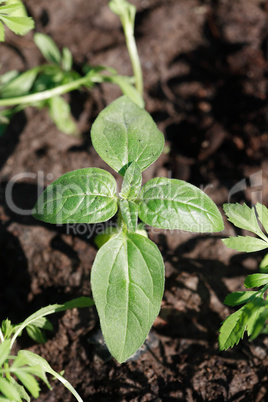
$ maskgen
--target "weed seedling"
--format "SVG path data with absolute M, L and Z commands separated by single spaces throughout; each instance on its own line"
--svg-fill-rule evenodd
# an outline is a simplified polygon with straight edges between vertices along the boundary
M 128 359 L 143 343 L 159 311 L 164 289 L 164 263 L 157 246 L 150 240 L 139 232 L 138 217 L 144 224 L 163 229 L 179 229 L 194 232 L 214 232 L 223 230 L 223 223 L 221 215 L 215 204 L 203 191 L 184 181 L 165 178 L 155 178 L 148 181 L 141 189 L 142 177 L 141 172 L 151 165 L 161 154 L 164 144 L 164 136 L 157 128 L 150 115 L 130 100 L 126 95 L 119 98 L 101 112 L 92 126 L 91 137 L 94 148 L 105 162 L 124 177 L 121 192 L 117 195 L 116 181 L 109 172 L 96 168 L 86 168 L 66 173 L 49 186 L 40 197 L 33 211 L 34 218 L 51 223 L 95 223 L 107 221 L 118 212 L 118 229 L 99 250 L 92 268 L 91 281 L 93 295 L 100 319 L 101 326 L 105 341 L 112 355 L 121 363 Z
M 245 288 L 261 288 L 257 290 L 233 292 L 225 298 L 224 303 L 229 306 L 233 306 L 244 305 L 238 310 L 229 316 L 223 323 L 220 329 L 219 342 L 220 350 L 225 350 L 237 344 L 243 337 L 246 331 L 251 340 L 255 339 L 261 332 L 267 331 L 265 324 L 268 318 L 268 305 L 266 292 L 268 288 L 268 268 L 267 263 L 263 263 L 261 269 L 261 273 L 252 274 L 246 277 L 244 284 Z M 259 237 L 243 236 L 232 237 L 223 240 L 225 245 L 240 252 L 254 252 L 266 249 L 268 248 L 268 238 L 260 228 L 258 220 L 262 225 L 267 234 L 268 232 L 268 209 L 263 205 L 257 203 L 255 207 L 249 208 L 246 204 L 242 205 L 238 204 L 225 204 L 224 209 L 229 221 L 239 228 L 253 233 Z

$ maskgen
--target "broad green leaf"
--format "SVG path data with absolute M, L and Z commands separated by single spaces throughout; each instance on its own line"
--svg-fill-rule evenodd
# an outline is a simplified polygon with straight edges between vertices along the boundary
M 62 51 L 62 66 L 63 70 L 68 71 L 70 71 L 72 67 L 73 63 L 73 60 L 72 55 L 69 49 L 65 47 L 64 47 Z
M 60 305 L 56 304 L 47 306 L 47 307 L 42 308 L 30 316 L 24 321 L 20 324 L 16 326 L 16 331 L 12 339 L 11 347 L 13 345 L 16 338 L 22 331 L 22 330 L 28 326 L 28 325 L 33 324 L 41 318 L 39 317 L 44 317 L 50 314 L 51 314 L 63 311 L 74 308 L 90 307 L 94 304 L 92 300 L 88 297 L 80 297 L 72 300 Z
M 139 214 L 139 218 L 145 223 L 154 227 L 166 229 L 179 229 L 194 232 L 215 232 L 223 230 L 224 227 L 221 215 L 217 207 L 211 199 L 202 191 L 196 187 L 186 182 L 174 179 L 160 178 L 156 178 L 147 182 L 143 187 L 140 195 Z
M 263 235 L 258 223 L 255 212 L 254 208 L 250 208 L 245 204 L 241 205 L 237 203 L 235 204 L 224 204 L 223 207 L 225 213 L 229 221 L 239 228 L 247 230 L 252 232 L 258 235 Z
M 71 113 L 70 105 L 60 96 L 55 96 L 50 98 L 48 103 L 49 107 L 49 113 L 52 120 L 56 125 L 58 129 L 66 134 L 71 135 L 78 135 L 78 130 L 77 126 L 73 120 Z
M 267 284 L 268 282 L 268 274 L 259 273 L 255 273 L 257 274 L 248 275 L 245 280 L 244 282 L 244 286 L 247 288 L 259 287 Z
M 260 272 L 264 273 L 268 273 L 268 254 L 266 254 L 264 258 L 262 260 L 259 267 L 260 268 Z
M 21 35 L 23 35 L 27 33 L 32 29 L 34 28 L 34 22 L 31 17 L 4 16 L 0 15 L 0 19 L 6 24 L 8 28 L 16 34 Z
M 128 229 L 133 232 L 135 232 L 137 227 L 138 215 L 138 206 L 135 202 L 126 200 L 120 200 L 120 210 L 124 221 L 127 225 Z
M 61 55 L 59 50 L 56 44 L 53 39 L 49 36 L 41 33 L 36 33 L 34 36 L 34 41 L 37 46 L 44 57 L 48 62 L 53 63 L 60 65 L 61 63 Z
M 130 200 L 134 200 L 138 197 L 140 190 L 142 182 L 141 169 L 140 171 L 139 165 L 135 162 L 133 162 L 127 169 L 125 173 L 120 195 L 122 198 Z
M 19 392 L 17 390 L 12 383 L 7 380 L 6 378 L 1 378 L 0 376 L 0 392 L 5 396 L 11 401 L 20 402 L 21 400 Z
M 40 388 L 37 381 L 32 374 L 30 374 L 21 370 L 16 372 L 16 375 L 21 382 L 25 387 L 32 395 L 34 398 L 38 398 L 40 390 Z
M 268 248 L 268 243 L 261 239 L 249 236 L 238 236 L 236 237 L 230 237 L 227 239 L 222 239 L 223 243 L 228 247 L 236 250 L 242 252 L 254 252 L 262 250 L 266 248 Z
M 246 303 L 254 298 L 258 293 L 258 291 L 241 291 L 239 292 L 234 292 L 226 296 L 224 303 L 225 304 L 229 306 L 235 306 Z
M 266 206 L 259 203 L 256 204 L 256 208 L 258 215 L 258 217 L 264 228 L 267 234 L 268 232 L 268 208 Z
M 247 323 L 250 316 L 255 308 L 253 303 L 248 303 L 237 311 L 229 316 L 223 323 L 219 331 L 220 332 L 219 337 L 219 350 L 226 350 L 231 347 L 232 347 L 236 344 L 243 338 Z
M 123 175 L 126 169 L 130 163 L 136 161 L 142 171 L 152 164 L 160 155 L 164 146 L 164 136 L 158 129 L 148 112 L 140 108 L 126 96 L 122 96 L 113 102 L 100 113 L 92 126 L 91 135 L 93 146 L 102 159 L 115 170 Z
M 121 363 L 129 358 L 143 343 L 159 311 L 164 289 L 164 266 L 161 254 L 156 245 L 145 237 L 135 233 L 122 233 L 107 242 L 98 252 L 92 268 L 91 281 L 93 295 L 100 319 L 101 326 L 105 341 L 112 355 Z
M 96 223 L 106 221 L 115 215 L 117 208 L 116 183 L 115 179 L 109 172 L 96 168 L 85 168 L 67 173 L 62 176 L 50 185 L 44 192 L 38 200 L 33 210 L 33 216 L 39 220 L 51 223 Z
M 11 340 L 4 340 L 0 345 L 0 367 L 2 366 L 7 359 L 8 358 L 11 347 Z
M 10 98 L 20 96 L 22 96 L 29 93 L 37 76 L 39 72 L 39 68 L 33 68 L 19 75 L 13 79 L 8 82 L 0 88 L 0 94 L 1 98 Z
M 28 325 L 26 328 L 27 333 L 30 338 L 32 339 L 37 343 L 44 344 L 47 340 L 45 336 L 42 332 L 37 326 L 33 325 Z

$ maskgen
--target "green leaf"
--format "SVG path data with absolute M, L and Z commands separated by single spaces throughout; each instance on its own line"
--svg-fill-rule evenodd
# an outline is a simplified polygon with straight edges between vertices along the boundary
M 142 182 L 141 169 L 140 171 L 139 165 L 135 162 L 134 162 L 130 164 L 125 173 L 120 195 L 122 198 L 130 200 L 134 200 L 138 197 L 140 190 Z
M 256 324 L 258 321 L 260 316 L 261 316 L 265 309 L 266 302 L 260 297 L 258 297 L 253 301 L 254 305 L 254 309 L 252 309 L 251 313 L 249 316 L 247 323 L 247 330 L 248 336 L 251 336 L 255 329 Z
M 16 372 L 16 375 L 21 382 L 25 387 L 31 393 L 34 398 L 38 398 L 39 396 L 40 388 L 36 379 L 30 374 L 21 370 Z
M 34 21 L 29 17 L 4 16 L 0 15 L 0 19 L 6 24 L 8 28 L 16 34 L 21 35 L 23 35 L 27 33 L 32 29 L 34 28 Z
M 93 146 L 97 152 L 105 162 L 122 175 L 130 163 L 136 161 L 142 171 L 152 164 L 160 155 L 163 149 L 164 143 L 164 137 L 157 127 L 150 115 L 144 110 L 140 108 L 126 96 L 122 96 L 113 102 L 100 113 L 92 126 L 91 135 Z
M 256 234 L 257 235 L 263 235 L 258 223 L 255 212 L 254 208 L 250 208 L 245 204 L 241 205 L 237 203 L 235 204 L 224 204 L 223 207 L 225 213 L 229 221 L 239 228 L 247 230 Z
M 4 5 L 6 6 L 0 6 L 0 14 L 8 15 L 9 14 L 13 14 L 13 12 L 19 10 L 21 8 L 21 4 L 17 3 L 13 3 L 15 4 Z
M 9 339 L 14 331 L 14 327 L 9 319 L 5 319 L 7 320 L 2 321 L 1 329 L 3 333 L 5 339 Z
M 138 206 L 135 202 L 126 200 L 120 200 L 120 210 L 124 221 L 127 225 L 128 229 L 133 232 L 135 232 L 137 227 L 138 215 Z
M 73 60 L 72 55 L 69 49 L 65 47 L 62 50 L 62 67 L 64 71 L 70 71 L 72 67 L 73 63 Z
M 234 346 L 236 344 L 243 338 L 249 316 L 250 316 L 254 308 L 254 303 L 248 303 L 237 311 L 229 316 L 223 323 L 220 329 L 219 340 L 219 349 L 222 351 Z
M 259 287 L 267 284 L 268 282 L 268 274 L 256 273 L 257 274 L 248 275 L 245 280 L 244 285 L 247 288 Z
M 139 214 L 139 218 L 145 223 L 154 227 L 166 229 L 179 229 L 194 232 L 215 232 L 223 230 L 224 227 L 221 215 L 217 207 L 211 199 L 202 191 L 196 187 L 186 182 L 174 179 L 160 178 L 156 178 L 147 182 L 143 187 L 140 195 Z
M 30 325 L 26 327 L 26 329 L 28 336 L 32 339 L 37 343 L 44 344 L 47 340 L 45 336 L 42 332 L 37 326 L 33 325 Z
M 61 55 L 59 50 L 56 44 L 53 39 L 49 36 L 41 33 L 36 33 L 34 36 L 34 41 L 37 46 L 44 57 L 48 62 L 53 63 L 60 65 L 61 63 Z
M 0 345 L 0 367 L 4 364 L 7 359 L 8 358 L 11 346 L 11 340 L 4 340 Z
M 20 402 L 21 400 L 19 392 L 17 390 L 12 383 L 10 383 L 7 379 L 3 378 L 0 377 L 0 390 L 4 396 L 5 396 L 11 401 Z
M 0 22 L 0 42 L 3 42 L 5 39 L 5 32 L 3 24 Z
M 141 95 L 138 91 L 129 81 L 129 77 L 122 76 L 118 75 L 114 75 L 116 76 L 112 76 L 106 77 L 105 81 L 111 82 L 118 85 L 120 88 L 123 94 L 129 97 L 135 104 L 141 108 L 144 108 L 145 104 L 143 99 Z
M 268 208 L 266 206 L 259 203 L 256 204 L 256 208 L 258 215 L 258 217 L 264 228 L 267 233 L 268 233 Z
M 22 331 L 25 328 L 29 325 L 32 324 L 34 325 L 36 321 L 37 321 L 41 318 L 39 317 L 44 317 L 50 314 L 51 314 L 67 310 L 68 309 L 76 308 L 89 307 L 93 305 L 94 304 L 92 300 L 88 297 L 80 297 L 72 300 L 60 305 L 56 304 L 52 305 L 42 308 L 30 316 L 24 321 L 20 324 L 16 326 L 16 331 L 12 339 L 11 347 L 13 345 L 16 338 Z
M 55 96 L 50 98 L 48 103 L 49 107 L 49 113 L 52 120 L 56 125 L 58 129 L 66 134 L 71 135 L 77 135 L 79 131 L 78 130 L 77 126 L 73 120 L 71 113 L 70 105 L 60 96 Z
M 262 250 L 266 248 L 268 248 L 268 243 L 261 239 L 249 236 L 238 236 L 236 237 L 230 237 L 227 239 L 222 239 L 223 243 L 228 247 L 236 250 L 242 252 L 254 252 Z
M 224 303 L 225 304 L 229 306 L 234 306 L 246 303 L 254 298 L 258 293 L 258 291 L 241 291 L 239 292 L 234 292 L 226 296 Z
M 260 268 L 260 272 L 264 273 L 268 273 L 268 254 L 266 254 L 264 258 L 262 260 L 259 267 Z
M 39 68 L 33 68 L 21 74 L 20 74 L 13 79 L 9 81 L 4 85 L 0 89 L 0 94 L 1 98 L 10 98 L 20 96 L 22 96 L 29 93 L 39 72 Z
M 117 227 L 108 226 L 108 227 L 104 229 L 101 233 L 97 234 L 94 238 L 94 241 L 97 247 L 100 248 L 108 241 L 113 237 L 121 232 L 122 230 L 121 228 Z
M 252 341 L 262 332 L 264 332 L 265 326 L 265 324 L 268 318 L 268 310 L 266 309 L 264 309 L 258 316 L 256 320 L 255 321 L 253 329 L 251 333 L 250 340 L 251 341 Z
M 10 377 L 10 381 L 14 387 L 15 387 L 19 394 L 21 398 L 27 402 L 31 402 L 31 399 L 29 395 L 26 391 L 24 387 L 16 382 L 16 380 L 12 377 Z
M 135 233 L 122 233 L 107 242 L 98 252 L 92 268 L 91 281 L 94 300 L 96 304 L 105 341 L 112 355 L 121 363 L 129 358 L 143 343 L 159 311 L 164 289 L 164 266 L 161 254 L 156 245 L 145 237 Z
M 39 328 L 41 328 L 43 329 L 52 331 L 53 330 L 53 326 L 49 320 L 48 319 L 44 317 L 41 317 L 39 318 L 34 321 L 34 325 Z
M 44 192 L 38 200 L 33 210 L 33 216 L 39 220 L 51 223 L 94 223 L 103 222 L 114 216 L 117 210 L 116 182 L 111 174 L 101 169 L 95 168 L 85 168 L 67 173 L 62 176 L 50 185 Z

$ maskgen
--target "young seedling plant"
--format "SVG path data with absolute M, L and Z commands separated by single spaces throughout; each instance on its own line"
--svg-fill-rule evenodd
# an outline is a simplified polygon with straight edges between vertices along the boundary
M 3 321 L 0 330 L 0 401 L 19 402 L 23 400 L 30 402 L 31 396 L 38 399 L 40 392 L 40 387 L 35 377 L 39 378 L 51 389 L 46 374 L 49 374 L 59 381 L 71 392 L 78 402 L 83 402 L 83 401 L 71 384 L 60 374 L 54 371 L 46 360 L 40 356 L 27 350 L 20 350 L 16 355 L 12 354 L 12 349 L 17 338 L 25 328 L 28 333 L 35 341 L 43 343 L 45 340 L 42 330 L 53 330 L 52 324 L 46 317 L 51 314 L 64 311 L 68 309 L 86 307 L 92 306 L 93 302 L 89 297 L 82 297 L 69 301 L 63 304 L 58 304 L 50 305 L 39 310 L 30 316 L 20 324 L 14 325 L 7 319 Z
M 120 364 L 127 360 L 143 344 L 152 325 L 159 312 L 164 289 L 164 263 L 158 247 L 139 228 L 138 219 L 143 223 L 160 229 L 179 229 L 192 232 L 217 232 L 223 229 L 222 217 L 214 202 L 200 189 L 184 181 L 165 178 L 155 178 L 150 180 L 142 187 L 142 172 L 158 159 L 163 149 L 164 138 L 149 114 L 126 96 L 121 96 L 101 112 L 92 126 L 91 135 L 92 143 L 99 156 L 112 168 L 123 176 L 122 187 L 118 195 L 115 179 L 109 172 L 98 168 L 85 168 L 66 173 L 49 186 L 38 200 L 33 211 L 34 217 L 42 221 L 55 224 L 72 223 L 96 223 L 108 221 L 117 213 L 118 219 L 117 233 L 110 234 L 110 239 L 100 247 L 93 265 L 91 275 L 92 292 L 99 316 L 103 335 L 110 352 Z
M 243 337 L 246 331 L 250 340 L 254 340 L 261 332 L 267 331 L 266 323 L 268 319 L 268 303 L 267 299 L 268 281 L 268 262 L 266 257 L 261 266 L 261 273 L 250 274 L 246 278 L 244 284 L 245 288 L 258 288 L 260 289 L 235 292 L 231 293 L 225 298 L 224 303 L 229 306 L 235 306 L 244 305 L 228 317 L 223 323 L 220 329 L 219 342 L 220 350 L 225 350 L 237 344 Z M 224 211 L 229 221 L 233 223 L 238 228 L 246 230 L 258 236 L 257 237 L 249 236 L 240 236 L 223 239 L 224 245 L 241 252 L 254 252 L 263 250 L 268 248 L 268 209 L 263 205 L 257 203 L 255 207 L 250 208 L 245 204 L 224 204 Z M 266 233 L 262 230 L 258 222 L 260 222 Z

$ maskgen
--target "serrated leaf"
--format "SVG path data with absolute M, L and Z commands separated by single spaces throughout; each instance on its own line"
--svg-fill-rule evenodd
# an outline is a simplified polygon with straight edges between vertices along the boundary
M 11 401 L 17 402 L 21 402 L 20 394 L 19 393 L 12 383 L 10 383 L 7 379 L 0 377 L 0 390 L 4 396 L 5 396 Z
M 245 280 L 244 282 L 244 286 L 248 288 L 259 287 L 267 284 L 268 282 L 268 274 L 259 273 L 255 273 L 257 274 L 248 275 Z
M 113 102 L 101 112 L 95 121 L 92 127 L 91 134 L 92 142 L 95 149 L 104 161 L 116 171 L 123 175 L 129 164 L 136 161 L 142 171 L 152 164 L 160 155 L 164 146 L 164 137 L 157 127 L 150 115 L 144 110 L 140 108 L 126 96 L 122 96 Z
M 37 343 L 44 344 L 47 340 L 45 336 L 42 332 L 37 326 L 33 325 L 30 325 L 26 327 L 26 329 L 28 336 L 32 339 Z
M 34 377 L 34 376 L 26 372 L 22 371 L 19 371 L 15 373 L 17 377 L 28 391 L 31 393 L 34 398 L 38 398 L 39 396 L 40 388 L 37 381 Z
M 19 394 L 21 398 L 27 402 L 30 402 L 31 400 L 30 396 L 28 394 L 23 386 L 17 383 L 15 379 L 12 377 L 10 377 L 10 380 L 13 386 L 15 387 Z
M 11 340 L 4 340 L 0 345 L 0 367 L 4 364 L 8 357 L 10 352 L 11 344 Z
M 234 292 L 230 294 L 227 295 L 223 303 L 229 306 L 235 306 L 246 303 L 256 296 L 258 293 L 258 291 L 241 291 L 239 292 Z
M 21 35 L 23 35 L 27 33 L 32 29 L 34 28 L 34 22 L 31 17 L 4 16 L 0 15 L 0 19 L 6 24 L 8 28 L 16 34 Z
M 127 225 L 128 229 L 133 232 L 135 232 L 137 228 L 138 214 L 138 206 L 135 202 L 126 200 L 120 200 L 120 210 L 124 221 Z
M 17 76 L 8 82 L 0 88 L 0 94 L 1 98 L 10 98 L 20 96 L 22 96 L 29 93 L 39 72 L 39 68 L 33 68 Z
M 73 120 L 71 113 L 70 105 L 60 96 L 55 96 L 50 98 L 48 103 L 49 107 L 49 115 L 52 120 L 56 125 L 58 129 L 66 134 L 71 135 L 77 135 L 79 131 L 77 126 Z
M 106 221 L 115 215 L 117 208 L 116 183 L 115 179 L 109 172 L 96 168 L 85 168 L 66 173 L 50 185 L 44 192 L 38 200 L 33 210 L 33 216 L 39 220 L 51 223 L 96 223 Z
M 16 338 L 22 331 L 26 327 L 31 324 L 34 324 L 37 319 L 38 321 L 40 317 L 44 317 L 50 314 L 51 314 L 63 311 L 74 308 L 90 307 L 94 304 L 92 300 L 88 297 L 80 297 L 72 300 L 62 304 L 58 304 L 50 305 L 46 307 L 42 308 L 30 316 L 24 321 L 20 324 L 16 326 L 16 331 L 12 339 L 12 343 L 10 344 L 13 344 Z
M 250 316 L 254 308 L 254 303 L 248 303 L 237 311 L 229 316 L 223 323 L 219 331 L 220 332 L 219 337 L 219 350 L 226 350 L 231 347 L 232 347 L 236 344 L 243 338 L 247 323 Z
M 14 331 L 14 327 L 9 319 L 5 319 L 7 320 L 2 321 L 1 328 L 2 331 L 5 339 L 11 338 L 10 337 Z
M 230 237 L 227 239 L 222 239 L 223 243 L 228 247 L 236 250 L 242 252 L 254 252 L 262 250 L 266 248 L 268 248 L 268 243 L 261 239 L 249 236 L 238 236 L 236 237 Z
M 256 208 L 258 216 L 258 217 L 264 228 L 267 234 L 268 232 L 268 208 L 266 206 L 259 203 L 256 204 Z
M 254 310 L 253 308 L 247 322 L 247 330 L 248 336 L 251 336 L 254 331 L 256 323 L 261 315 L 264 311 L 266 303 L 261 297 L 257 297 L 253 302 L 254 306 Z
M 124 179 L 122 185 L 121 191 L 119 195 L 123 198 L 126 199 L 130 200 L 134 200 L 138 197 L 140 190 L 142 182 L 141 169 L 140 171 L 139 165 L 135 162 L 133 162 L 127 169 L 124 175 Z
M 48 62 L 53 63 L 60 65 L 61 63 L 61 55 L 59 50 L 56 44 L 53 39 L 49 36 L 41 33 L 36 33 L 34 36 L 34 41 L 37 46 L 44 57 Z
M 20 6 L 15 10 L 13 10 L 10 14 L 10 15 L 15 16 L 24 17 L 28 17 L 28 15 L 25 7 L 22 1 L 23 0 L 7 0 L 6 3 L 6 4 L 10 5 L 11 4 L 16 4 Z
M 247 230 L 252 232 L 258 235 L 262 235 L 262 232 L 259 226 L 256 216 L 254 208 L 250 208 L 245 204 L 241 205 L 237 203 L 235 204 L 224 204 L 223 207 L 225 213 L 229 221 L 239 228 Z
M 147 182 L 143 187 L 140 195 L 139 214 L 139 218 L 145 223 L 154 227 L 166 229 L 179 229 L 194 232 L 215 232 L 223 230 L 223 221 L 220 213 L 217 207 L 211 199 L 202 191 L 196 187 L 186 182 L 179 180 L 163 178 L 155 178 Z
M 159 311 L 164 289 L 164 266 L 161 254 L 156 245 L 143 236 L 133 233 L 122 233 L 107 242 L 98 252 L 92 268 L 91 281 L 94 300 L 96 304 L 105 341 L 112 355 L 121 363 L 129 358 L 143 343 Z
M 73 63 L 73 61 L 72 54 L 68 48 L 64 47 L 62 50 L 62 62 L 61 60 L 62 67 L 64 71 L 70 71 L 72 67 Z

